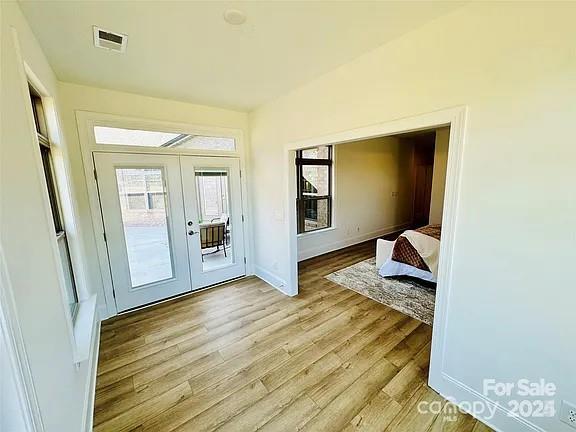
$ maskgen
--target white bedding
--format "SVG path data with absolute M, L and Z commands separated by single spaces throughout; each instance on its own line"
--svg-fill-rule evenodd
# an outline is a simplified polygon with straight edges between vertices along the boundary
M 388 259 L 380 269 L 379 274 L 384 277 L 395 276 L 409 276 L 418 278 L 427 281 L 435 283 L 437 281 L 435 276 L 430 272 L 402 263 L 391 260 L 393 259 Z
M 428 267 L 435 279 L 437 278 L 438 268 L 438 261 L 440 245 L 440 241 L 432 237 L 413 230 L 407 230 L 401 235 L 408 239 L 408 240 L 416 250 Z
M 431 271 L 426 271 L 409 265 L 404 263 L 397 262 L 391 259 L 393 250 L 394 242 L 381 239 L 377 240 L 376 263 L 380 275 L 384 277 L 391 276 L 409 276 L 436 283 L 437 279 L 438 259 L 440 242 L 434 238 L 412 230 L 407 230 L 401 235 L 408 239 L 412 245 L 421 256 Z

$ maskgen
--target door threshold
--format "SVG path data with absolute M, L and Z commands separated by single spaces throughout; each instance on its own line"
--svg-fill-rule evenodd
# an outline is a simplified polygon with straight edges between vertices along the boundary
M 148 303 L 144 305 L 138 306 L 119 312 L 114 316 L 119 316 L 128 314 L 155 306 L 187 296 L 201 292 L 227 284 L 231 282 L 241 280 L 250 276 L 246 275 L 243 275 L 233 278 L 229 279 L 204 287 L 199 288 L 186 293 L 178 294 L 174 296 L 168 297 L 164 299 L 153 302 Z

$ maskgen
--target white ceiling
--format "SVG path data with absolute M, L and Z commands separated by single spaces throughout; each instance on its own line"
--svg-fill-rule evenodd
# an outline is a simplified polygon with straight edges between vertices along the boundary
M 458 7 L 460 3 L 449 1 L 257 1 L 242 2 L 198 1 L 44 1 L 20 1 L 22 9 L 60 80 L 70 82 L 153 96 L 244 110 L 250 110 L 433 19 Z M 115 53 L 93 47 L 92 25 L 129 35 L 126 54 Z M 245 11 L 248 20 L 241 26 L 231 26 L 222 19 L 223 12 L 230 7 Z

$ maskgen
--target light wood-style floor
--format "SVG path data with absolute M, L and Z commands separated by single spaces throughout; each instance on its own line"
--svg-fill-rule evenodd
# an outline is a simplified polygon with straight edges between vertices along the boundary
M 303 431 L 483 432 L 491 430 L 468 416 L 459 414 L 453 422 L 443 415 L 419 414 L 416 407 L 420 401 L 444 401 L 426 385 L 431 335 L 430 327 L 325 279 L 326 274 L 374 255 L 374 242 L 369 242 L 307 261 L 300 267 L 300 294 L 294 298 L 286 297 L 259 279 L 249 278 L 106 321 L 102 327 L 94 417 L 95 431 L 167 432 L 172 431 Z

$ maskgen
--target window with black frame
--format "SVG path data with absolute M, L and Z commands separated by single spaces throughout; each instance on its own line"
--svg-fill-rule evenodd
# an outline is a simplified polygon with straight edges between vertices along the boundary
M 49 138 L 44 107 L 40 95 L 31 87 L 29 87 L 32 108 L 40 150 L 44 174 L 46 182 L 49 201 L 56 234 L 57 243 L 64 274 L 66 293 L 72 319 L 74 319 L 78 308 L 78 299 L 74 274 L 71 261 L 67 237 L 62 217 L 62 212 L 60 206 L 60 199 L 53 168 L 52 152 L 51 143 Z
M 333 150 L 332 146 L 320 146 L 314 148 L 298 150 L 296 155 L 297 179 L 297 211 L 298 233 L 305 233 L 327 228 L 331 226 L 332 212 L 332 156 Z

